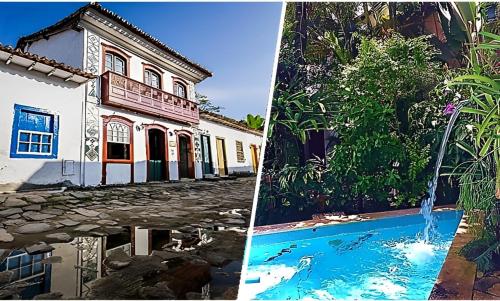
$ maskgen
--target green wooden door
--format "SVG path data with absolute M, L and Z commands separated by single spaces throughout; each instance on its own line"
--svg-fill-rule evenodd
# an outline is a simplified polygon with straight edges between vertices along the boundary
M 163 170 L 163 164 L 162 160 L 148 160 L 148 170 L 149 174 L 148 175 L 148 179 L 151 181 L 160 181 L 162 180 Z

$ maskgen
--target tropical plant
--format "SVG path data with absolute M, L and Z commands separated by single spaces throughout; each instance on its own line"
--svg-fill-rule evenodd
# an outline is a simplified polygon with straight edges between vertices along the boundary
M 199 109 L 210 112 L 218 113 L 225 108 L 220 106 L 219 106 L 213 103 L 207 96 L 200 94 L 197 91 L 195 94 L 195 99 L 198 101 L 199 105 Z
M 265 121 L 265 119 L 259 115 L 257 114 L 258 115 L 247 114 L 247 116 L 245 122 L 247 125 L 249 127 L 253 129 L 262 129 L 264 125 Z

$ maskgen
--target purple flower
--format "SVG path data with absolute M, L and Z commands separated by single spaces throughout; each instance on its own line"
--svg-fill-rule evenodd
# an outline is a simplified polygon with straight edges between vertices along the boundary
M 452 115 L 456 109 L 455 105 L 451 103 L 448 103 L 445 108 L 443 112 L 444 115 Z

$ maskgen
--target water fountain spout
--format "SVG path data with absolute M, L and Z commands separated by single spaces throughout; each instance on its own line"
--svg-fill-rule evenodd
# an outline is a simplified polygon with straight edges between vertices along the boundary
M 468 103 L 468 99 L 457 104 L 452 113 L 444 134 L 442 139 L 436 163 L 432 180 L 429 183 L 428 188 L 429 196 L 422 201 L 420 212 L 423 216 L 426 222 L 423 234 L 423 238 L 424 242 L 428 242 L 430 239 L 431 231 L 433 227 L 433 223 L 434 219 L 432 212 L 436 196 L 435 195 L 439 173 L 447 143 L 451 132 L 462 107 Z

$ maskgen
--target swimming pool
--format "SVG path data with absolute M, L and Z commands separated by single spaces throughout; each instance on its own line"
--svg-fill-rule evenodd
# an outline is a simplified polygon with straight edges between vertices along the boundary
M 255 299 L 267 300 L 272 299 L 288 300 L 305 299 L 428 299 L 446 256 L 462 216 L 462 211 L 451 210 L 434 213 L 435 219 L 433 237 L 428 245 L 419 238 L 426 223 L 421 215 L 416 214 L 313 228 L 258 235 L 253 236 L 246 279 L 239 296 L 251 296 Z

